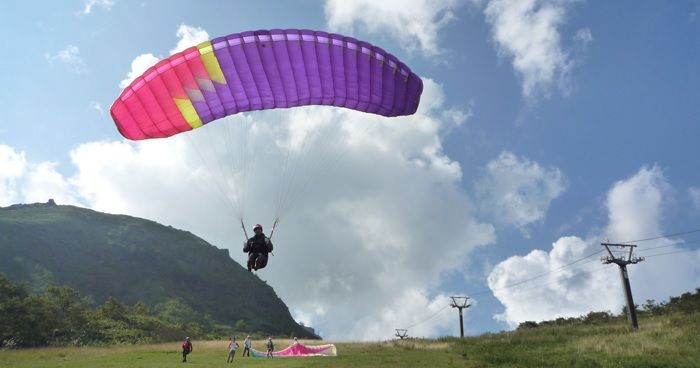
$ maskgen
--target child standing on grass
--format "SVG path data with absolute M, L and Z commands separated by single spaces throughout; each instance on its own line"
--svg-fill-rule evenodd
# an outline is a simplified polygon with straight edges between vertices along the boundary
M 182 362 L 186 362 L 186 356 L 190 353 L 192 352 L 193 348 L 192 344 L 190 340 L 190 337 L 186 337 L 185 340 L 182 345 L 182 354 L 183 358 Z
M 236 341 L 236 337 L 232 337 L 230 340 L 229 347 L 229 351 L 227 361 L 227 363 L 232 363 L 235 356 L 235 352 L 236 352 L 239 346 L 239 345 Z
M 268 358 L 272 358 L 273 357 L 272 353 L 274 349 L 274 344 L 271 338 L 272 337 L 269 337 L 267 343 L 267 356 Z

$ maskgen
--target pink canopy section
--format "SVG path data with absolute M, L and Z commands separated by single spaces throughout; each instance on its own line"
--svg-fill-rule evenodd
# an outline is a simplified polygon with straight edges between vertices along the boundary
M 329 344 L 313 346 L 305 345 L 295 341 L 292 345 L 282 350 L 278 351 L 272 353 L 273 357 L 298 357 L 321 356 L 337 356 L 337 351 L 334 344 Z M 266 357 L 268 353 L 251 349 L 252 355 L 255 357 Z
M 423 82 L 408 66 L 381 48 L 353 38 L 319 31 L 292 29 L 246 31 L 213 39 L 173 55 L 159 62 L 134 80 L 113 103 L 110 112 L 121 134 L 126 138 L 136 140 L 166 137 L 194 129 L 225 116 L 248 111 L 311 105 L 324 105 L 342 107 L 388 117 L 415 114 L 423 88 Z

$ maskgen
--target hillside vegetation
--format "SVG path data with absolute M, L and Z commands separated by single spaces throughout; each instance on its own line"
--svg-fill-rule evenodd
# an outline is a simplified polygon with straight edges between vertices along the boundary
M 294 321 L 287 307 L 270 286 L 232 260 L 226 250 L 216 248 L 193 234 L 151 221 L 128 216 L 106 214 L 78 207 L 49 204 L 14 205 L 0 209 L 0 270 L 10 281 L 25 283 L 29 292 L 42 292 L 50 287 L 68 287 L 80 294 L 80 299 L 87 307 L 97 307 L 111 299 L 125 306 L 145 305 L 148 309 L 178 313 L 211 330 L 216 325 L 228 326 L 229 330 L 255 332 L 266 334 L 314 338 L 316 336 Z

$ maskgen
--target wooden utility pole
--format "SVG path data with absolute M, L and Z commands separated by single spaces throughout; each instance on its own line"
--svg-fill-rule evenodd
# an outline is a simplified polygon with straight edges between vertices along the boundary
M 470 307 L 470 304 L 468 303 L 469 297 L 461 297 L 451 296 L 452 302 L 451 306 L 454 308 L 458 308 L 459 310 L 460 328 L 460 337 L 462 338 L 464 337 L 463 316 L 463 309 Z
M 628 319 L 633 330 L 638 330 L 638 324 L 636 310 L 633 300 L 628 274 L 626 266 L 630 264 L 637 264 L 645 259 L 642 257 L 635 257 L 632 252 L 636 245 L 630 244 L 600 243 L 605 247 L 609 255 L 600 259 L 605 264 L 616 263 L 619 267 L 627 305 L 627 309 Z M 617 247 L 623 250 L 628 247 L 629 251 L 626 256 L 615 257 L 609 247 Z
M 407 329 L 396 329 L 396 334 L 394 335 L 402 340 L 408 337 L 407 333 Z

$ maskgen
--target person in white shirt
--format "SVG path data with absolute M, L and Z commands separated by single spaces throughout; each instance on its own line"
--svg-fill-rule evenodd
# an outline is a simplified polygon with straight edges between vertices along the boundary
M 251 341 L 250 336 L 249 337 L 248 335 L 244 341 L 244 351 L 242 356 L 246 356 L 250 357 Z
M 235 337 L 230 338 L 229 348 L 228 346 L 229 350 L 227 361 L 227 363 L 232 363 L 236 352 L 239 346 L 237 342 Z

